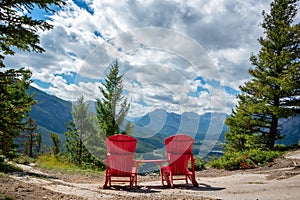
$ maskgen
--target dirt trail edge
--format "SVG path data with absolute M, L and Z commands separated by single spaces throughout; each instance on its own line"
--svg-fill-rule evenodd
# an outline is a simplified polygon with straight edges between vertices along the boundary
M 238 199 L 251 200 L 255 199 L 262 200 L 273 199 L 278 199 L 300 200 L 300 150 L 290 153 L 268 166 L 251 170 L 230 171 L 216 170 L 211 169 L 197 172 L 197 180 L 199 184 L 199 188 L 195 188 L 190 184 L 187 185 L 182 182 L 177 181 L 175 189 L 171 189 L 161 186 L 160 176 L 138 176 L 138 186 L 130 190 L 126 185 L 116 186 L 110 189 L 102 190 L 101 186 L 103 183 L 103 175 L 97 177 L 81 175 L 54 174 L 50 171 L 41 170 L 33 166 L 19 165 L 25 172 L 12 174 L 6 178 L 0 177 L 0 193 L 11 195 L 18 199 L 110 199 L 196 199 L 209 200 L 218 199 L 231 200 Z

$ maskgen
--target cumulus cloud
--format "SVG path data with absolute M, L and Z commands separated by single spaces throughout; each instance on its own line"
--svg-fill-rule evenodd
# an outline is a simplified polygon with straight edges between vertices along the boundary
M 54 25 L 54 29 L 40 33 L 41 39 L 41 44 L 47 52 L 40 54 L 19 52 L 13 57 L 7 57 L 5 65 L 13 67 L 26 67 L 33 71 L 34 86 L 47 92 L 67 100 L 74 100 L 83 94 L 90 100 L 101 97 L 98 87 L 100 81 L 104 79 L 109 67 L 114 61 L 118 60 L 120 67 L 120 71 L 124 76 L 124 85 L 125 95 L 131 103 L 130 116 L 139 116 L 155 109 L 165 109 L 171 112 L 194 112 L 199 113 L 208 112 L 230 112 L 236 103 L 235 95 L 226 91 L 223 87 L 231 88 L 237 91 L 239 86 L 249 79 L 247 71 L 250 66 L 249 58 L 252 52 L 257 53 L 259 49 L 257 38 L 263 35 L 262 30 L 258 25 L 262 20 L 261 11 L 268 11 L 271 0 L 247 0 L 243 1 L 237 0 L 154 0 L 144 1 L 140 0 L 112 1 L 81 0 L 81 5 L 77 1 L 67 0 L 67 6 L 60 10 L 54 15 L 50 17 L 50 23 Z

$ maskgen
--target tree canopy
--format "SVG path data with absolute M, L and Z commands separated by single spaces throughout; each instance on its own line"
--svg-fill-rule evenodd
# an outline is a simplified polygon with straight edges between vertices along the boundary
M 53 26 L 44 20 L 38 19 L 33 19 L 30 15 L 34 8 L 42 9 L 48 12 L 55 12 L 54 6 L 60 7 L 65 4 L 63 0 L 25 0 L 0 0 L 0 68 L 5 68 L 4 61 L 6 55 L 14 55 L 16 50 L 37 52 L 40 53 L 45 51 L 39 44 L 40 43 L 38 31 L 43 31 L 51 29 Z M 0 154 L 7 156 L 12 156 L 16 146 L 14 142 L 14 138 L 24 131 L 25 121 L 32 106 L 35 102 L 32 95 L 28 95 L 27 92 L 31 82 L 31 73 L 29 70 L 21 69 L 14 69 L 19 67 L 17 66 L 9 66 L 10 70 L 2 70 L 0 73 Z
M 89 112 L 89 103 L 85 103 L 83 95 L 78 100 L 77 104 L 73 107 L 73 121 L 67 126 L 68 130 L 65 134 L 66 140 L 66 145 L 65 143 L 67 157 L 70 162 L 80 166 L 84 165 L 88 165 L 100 167 L 104 164 L 97 160 L 100 154 L 104 154 L 103 145 L 98 144 L 103 140 L 95 125 L 96 124 L 94 118 L 95 118 L 94 113 Z
M 53 28 L 53 26 L 44 20 L 37 19 L 33 19 L 30 14 L 35 7 L 45 10 L 47 12 L 55 12 L 53 5 L 60 7 L 65 4 L 63 0 L 32 0 L 28 1 L 22 0 L 2 0 L 0 3 L 0 61 L 0 67 L 5 67 L 3 61 L 6 55 L 14 55 L 16 48 L 23 51 L 32 51 L 40 53 L 44 52 L 44 49 L 38 44 L 40 43 L 39 36 L 37 33 L 40 30 L 44 31 Z
M 297 14 L 297 4 L 298 0 L 274 0 L 271 4 L 271 9 L 269 14 L 263 12 L 264 19 L 261 25 L 263 27 L 265 36 L 258 39 L 261 48 L 258 55 L 252 55 L 250 59 L 253 66 L 248 72 L 252 78 L 242 86 L 240 86 L 241 93 L 236 97 L 239 99 L 238 104 L 230 117 L 226 120 L 229 130 L 225 136 L 227 149 L 243 150 L 251 148 L 265 147 L 270 149 L 274 147 L 276 141 L 282 138 L 279 125 L 279 119 L 291 117 L 299 113 L 300 109 L 300 24 L 294 21 Z
M 111 67 L 109 73 L 106 78 L 104 83 L 99 88 L 103 96 L 103 99 L 97 99 L 97 116 L 101 130 L 106 136 L 109 136 L 120 133 L 120 128 L 128 112 L 130 105 L 127 101 L 127 99 L 122 96 L 123 87 L 122 82 L 122 75 L 119 75 L 119 66 L 116 61 Z M 132 130 L 132 125 L 130 123 L 126 125 L 126 131 L 129 135 L 130 130 Z
M 16 146 L 13 141 L 15 137 L 19 136 L 19 134 L 25 130 L 25 123 L 23 119 L 27 118 L 32 105 L 35 103 L 32 96 L 27 94 L 27 90 L 31 82 L 30 78 L 31 76 L 31 72 L 27 70 L 22 69 L 18 70 L 11 69 L 4 72 L 0 72 L 0 154 L 10 157 L 14 154 L 14 150 Z

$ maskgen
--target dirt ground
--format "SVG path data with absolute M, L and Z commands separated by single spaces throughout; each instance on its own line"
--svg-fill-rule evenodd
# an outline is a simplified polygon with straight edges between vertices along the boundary
M 83 199 L 141 199 L 145 200 L 156 199 L 198 199 L 203 200 L 228 199 L 300 199 L 300 150 L 296 151 L 290 152 L 284 157 L 278 159 L 266 166 L 253 169 L 231 171 L 212 169 L 203 170 L 196 173 L 197 180 L 200 186 L 197 189 L 190 184 L 185 184 L 184 182 L 176 181 L 174 190 L 162 185 L 158 174 L 152 174 L 145 176 L 138 176 L 138 185 L 131 189 L 125 184 L 116 185 L 108 189 L 103 190 L 101 187 L 104 181 L 104 175 L 67 174 L 44 170 L 31 166 L 21 166 L 25 172 L 11 174 L 8 176 L 0 176 L 0 199 L 7 195 L 16 199 L 32 200 L 33 199 L 72 199 L 76 200 Z

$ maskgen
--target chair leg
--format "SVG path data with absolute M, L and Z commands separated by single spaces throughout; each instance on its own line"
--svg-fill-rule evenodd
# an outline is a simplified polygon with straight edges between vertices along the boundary
M 103 189 L 107 189 L 108 188 L 107 184 L 109 183 L 109 179 L 106 175 L 105 180 L 105 182 L 103 186 L 102 187 Z
M 134 179 L 135 185 L 136 187 L 137 185 L 137 173 L 136 173 L 134 178 L 135 180 Z
M 174 188 L 173 180 L 173 176 L 171 172 L 170 171 L 169 180 L 169 184 L 171 188 Z
M 171 175 L 166 173 L 167 172 L 163 172 L 162 177 L 163 175 L 162 180 L 164 179 L 167 183 L 168 186 L 171 187 L 172 187 L 171 181 L 170 178 Z M 163 184 L 164 186 L 164 183 Z
M 132 188 L 135 181 L 135 176 L 136 175 L 130 177 L 130 188 Z
M 199 185 L 195 177 L 195 175 L 191 175 L 191 178 L 190 179 L 194 187 L 199 187 Z

